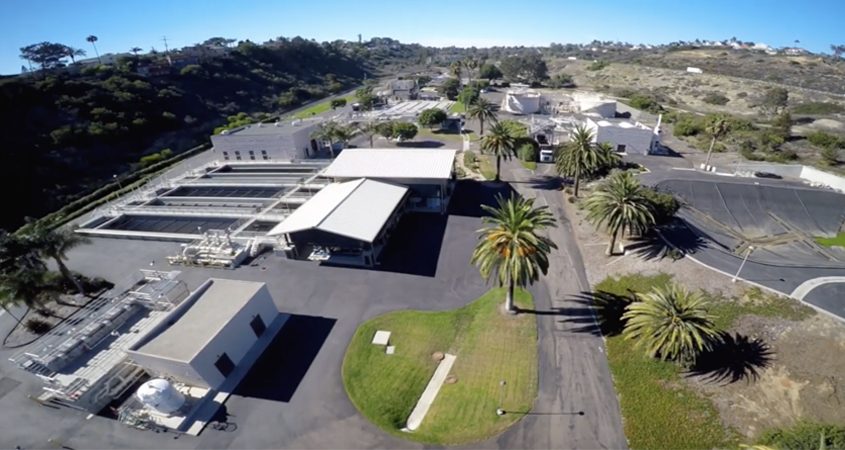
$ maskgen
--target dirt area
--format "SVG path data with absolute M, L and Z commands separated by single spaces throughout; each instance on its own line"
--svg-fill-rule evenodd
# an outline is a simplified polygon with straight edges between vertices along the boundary
M 706 376 L 687 376 L 684 382 L 712 401 L 719 413 L 723 424 L 750 438 L 767 429 L 791 425 L 800 419 L 830 423 L 845 423 L 845 347 L 845 324 L 824 314 L 816 314 L 797 322 L 781 318 L 752 315 L 741 316 L 728 331 L 732 335 L 746 336 L 753 341 L 758 339 L 768 346 L 768 362 L 753 375 L 738 381 L 715 380 Z M 727 278 L 686 258 L 675 261 L 670 257 L 647 257 L 630 250 L 627 255 L 607 257 L 604 253 L 609 238 L 602 233 L 597 233 L 576 206 L 567 203 L 566 208 L 579 242 L 590 283 L 594 284 L 609 276 L 636 273 L 651 275 L 663 272 L 670 274 L 690 289 L 700 289 L 739 301 L 749 301 L 744 295 L 748 287 L 741 282 L 733 284 Z

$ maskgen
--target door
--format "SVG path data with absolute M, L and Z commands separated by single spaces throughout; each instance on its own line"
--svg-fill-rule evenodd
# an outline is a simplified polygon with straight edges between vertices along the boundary
M 225 352 L 215 361 L 215 366 L 225 378 L 231 374 L 235 367 L 235 365 Z
M 250 326 L 257 337 L 259 337 L 263 334 L 266 329 L 266 326 L 262 319 L 260 315 L 256 315 L 250 323 Z

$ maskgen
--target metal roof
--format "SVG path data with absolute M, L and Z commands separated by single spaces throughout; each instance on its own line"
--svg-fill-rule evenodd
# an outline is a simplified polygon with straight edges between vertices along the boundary
M 184 311 L 180 308 L 174 309 L 166 320 L 173 323 L 162 331 L 153 330 L 154 335 L 146 336 L 140 346 L 129 350 L 178 361 L 190 362 L 266 284 L 259 282 L 212 278 L 207 289 L 200 293 L 198 298 Z M 190 297 L 183 302 L 191 302 Z
M 456 150 L 448 149 L 379 149 L 362 148 L 344 150 L 325 171 L 324 176 L 328 177 L 345 178 L 407 179 L 434 179 L 445 180 L 451 177 Z
M 359 179 L 342 183 L 332 184 L 321 190 L 270 231 L 269 235 L 277 235 L 310 229 L 314 229 L 372 243 L 388 219 L 407 193 L 408 187 L 366 179 Z

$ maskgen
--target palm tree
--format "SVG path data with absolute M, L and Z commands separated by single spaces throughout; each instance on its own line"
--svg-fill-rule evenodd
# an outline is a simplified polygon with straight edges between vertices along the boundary
M 138 56 L 138 52 L 142 51 L 142 48 L 135 46 L 137 47 L 133 47 L 129 50 L 137 57 Z
M 87 42 L 91 43 L 95 51 L 98 61 L 99 64 L 102 64 L 97 48 L 95 43 L 96 43 L 98 39 L 97 36 L 93 35 L 89 35 L 86 39 Z
M 74 232 L 70 228 L 50 229 L 43 226 L 34 228 L 31 235 L 26 237 L 32 240 L 34 246 L 43 257 L 53 259 L 57 265 L 62 276 L 74 285 L 78 293 L 85 295 L 84 287 L 81 282 L 73 275 L 64 262 L 67 258 L 67 252 L 76 247 L 89 241 L 86 237 Z
M 320 141 L 329 143 L 329 149 L 333 159 L 335 156 L 334 147 L 333 147 L 336 136 L 336 131 L 338 127 L 337 122 L 329 121 L 320 124 L 317 129 L 312 132 L 311 138 Z
M 486 120 L 491 123 L 495 123 L 498 121 L 495 109 L 495 105 L 483 98 L 478 97 L 474 102 L 470 104 L 466 114 L 469 118 L 478 120 L 480 124 L 480 135 L 484 135 L 484 121 Z
M 471 262 L 478 267 L 482 277 L 489 281 L 491 277 L 495 278 L 500 287 L 507 286 L 505 309 L 509 312 L 514 312 L 513 295 L 515 285 L 523 288 L 538 280 L 541 272 L 544 276 L 548 272 L 549 261 L 548 256 L 552 248 L 558 248 L 549 238 L 537 234 L 544 229 L 556 226 L 556 221 L 547 206 L 534 207 L 534 199 L 521 198 L 512 194 L 506 201 L 502 196 L 497 197 L 498 208 L 494 208 L 487 205 L 482 205 L 483 209 L 490 214 L 482 219 L 486 226 L 479 231 L 479 239 L 472 256 Z
M 473 83 L 472 82 L 472 78 L 473 72 L 478 66 L 478 60 L 472 57 L 468 57 L 462 62 L 467 71 L 469 84 Z
M 353 126 L 347 126 L 337 125 L 334 129 L 334 137 L 337 141 L 342 143 L 344 149 L 348 143 L 357 133 L 357 128 Z
M 712 137 L 711 142 L 704 165 L 709 165 L 711 156 L 716 140 L 725 135 L 729 129 L 727 118 L 722 115 L 717 115 L 707 127 L 707 131 Z
M 654 288 L 651 292 L 643 294 L 637 293 L 638 300 L 627 306 L 622 318 L 627 321 L 623 333 L 624 339 L 637 339 L 636 347 L 645 347 L 648 356 L 659 357 L 663 360 L 674 360 L 685 364 L 691 363 L 700 352 L 711 348 L 712 344 L 719 339 L 720 334 L 713 322 L 713 316 L 707 312 L 708 304 L 704 296 L 699 292 L 691 292 L 674 283 L 667 286 Z
M 460 61 L 454 61 L 450 66 L 450 72 L 458 81 L 460 85 L 461 83 L 462 65 Z
M 601 165 L 602 154 L 597 150 L 597 146 L 593 144 L 594 134 L 585 125 L 577 125 L 571 135 L 571 141 L 561 149 L 558 150 L 555 163 L 557 172 L 561 175 L 574 178 L 574 196 L 577 197 L 579 193 L 580 181 L 582 176 L 594 170 Z
M 75 57 L 80 56 L 85 56 L 86 52 L 83 50 L 70 47 L 66 47 L 67 52 L 67 56 L 71 57 L 72 63 L 75 63 Z
M 500 181 L 500 166 L 502 157 L 509 159 L 515 154 L 516 140 L 511 134 L 510 130 L 500 123 L 496 123 L 489 129 L 490 133 L 482 139 L 481 146 L 482 151 L 496 156 L 496 174 L 495 181 Z
M 612 144 L 608 142 L 601 142 L 596 145 L 596 150 L 599 155 L 599 165 L 598 169 L 604 168 L 611 169 L 617 167 L 621 164 L 621 157 L 614 149 Z
M 610 234 L 611 238 L 606 254 L 611 255 L 615 247 L 617 238 L 620 232 L 624 235 L 633 233 L 642 234 L 655 222 L 651 209 L 650 203 L 644 193 L 641 185 L 631 172 L 620 172 L 613 175 L 585 200 L 585 207 L 587 211 L 587 219 L 597 227 L 605 227 Z
M 368 122 L 362 122 L 357 125 L 357 131 L 359 132 L 368 138 L 370 148 L 374 147 L 374 136 L 378 134 L 379 126 L 377 122 L 372 121 Z

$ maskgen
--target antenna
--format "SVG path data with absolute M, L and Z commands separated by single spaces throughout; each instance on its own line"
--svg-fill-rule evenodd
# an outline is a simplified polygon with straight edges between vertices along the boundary
M 172 66 L 173 63 L 169 54 L 169 50 L 166 36 L 163 36 L 162 39 L 163 42 L 165 47 L 165 56 L 168 62 L 168 64 Z

